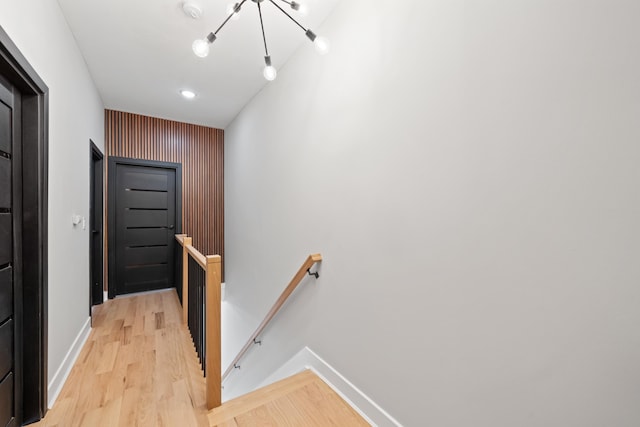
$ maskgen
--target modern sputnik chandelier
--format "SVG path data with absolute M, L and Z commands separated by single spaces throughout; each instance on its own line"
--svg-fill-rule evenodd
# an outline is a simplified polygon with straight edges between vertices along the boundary
M 219 32 L 232 18 L 236 18 L 247 0 L 243 0 L 228 7 L 228 16 L 216 30 L 210 33 L 203 39 L 198 39 L 193 42 L 192 49 L 197 56 L 203 58 L 209 55 L 210 45 L 215 41 Z M 302 29 L 309 40 L 314 43 L 316 49 L 320 54 L 324 54 L 328 52 L 330 46 L 329 42 L 326 38 L 317 36 L 312 30 L 304 27 L 285 10 L 273 0 L 266 0 L 272 4 Z M 268 50 L 264 27 L 261 5 L 265 0 L 250 0 L 257 5 L 265 50 L 265 66 L 263 72 L 264 78 L 270 81 L 275 79 L 277 75 L 277 70 L 272 66 L 271 57 Z M 279 0 L 295 11 L 303 13 L 305 9 L 303 5 L 295 1 Z

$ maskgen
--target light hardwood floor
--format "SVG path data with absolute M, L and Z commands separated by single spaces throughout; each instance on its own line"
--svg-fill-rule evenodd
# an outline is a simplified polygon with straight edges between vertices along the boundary
M 55 404 L 42 421 L 33 425 L 38 427 L 163 426 L 208 426 L 205 404 L 205 385 L 195 351 L 186 327 L 182 323 L 182 310 L 174 290 L 121 298 L 108 301 L 94 309 L 93 329 Z
M 353 426 L 370 426 L 353 408 L 347 404 L 325 383 L 311 371 L 307 370 L 291 377 L 267 386 L 248 394 L 226 402 L 220 407 L 210 412 L 209 421 L 211 426 L 224 427 L 278 426 L 306 427 Z
M 314 427 L 343 426 L 365 426 L 369 425 L 328 386 L 309 370 L 227 402 L 208 415 L 205 400 L 205 383 L 188 330 L 182 323 L 182 311 L 175 290 L 109 300 L 95 309 L 93 329 L 53 407 L 42 421 L 32 425 L 36 427 L 132 427 L 137 426 L 188 427 L 303 426 Z

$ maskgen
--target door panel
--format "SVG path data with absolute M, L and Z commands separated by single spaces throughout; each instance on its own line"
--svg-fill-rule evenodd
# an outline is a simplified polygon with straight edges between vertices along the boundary
M 131 190 L 125 192 L 123 198 L 124 202 L 131 208 L 158 209 L 168 209 L 168 197 L 166 191 L 145 191 Z
M 11 162 L 8 158 L 0 157 L 0 208 L 10 208 L 11 204 L 11 196 L 12 194 L 10 185 L 11 181 Z
M 13 314 L 13 297 L 12 274 L 12 269 L 10 266 L 0 270 L 0 324 L 3 322 Z
M 92 306 L 103 303 L 104 288 L 103 283 L 104 271 L 104 266 L 103 215 L 103 173 L 104 167 L 103 155 L 95 144 L 90 140 L 91 147 L 90 166 L 91 185 L 90 198 L 90 225 L 91 229 L 90 242 L 90 276 L 91 280 L 90 287 L 90 306 L 89 311 L 92 316 Z
M 124 225 L 127 229 L 144 228 L 156 228 L 163 227 L 167 228 L 169 226 L 168 217 L 168 210 L 139 210 L 127 207 L 124 213 Z
M 159 246 L 157 247 L 129 247 L 125 249 L 126 266 L 134 266 L 148 264 L 167 264 L 170 260 L 167 246 Z
M 168 177 L 160 171 L 137 172 L 134 166 L 121 166 L 121 171 L 123 179 L 126 183 L 128 189 L 133 190 L 162 191 L 168 191 Z
M 124 237 L 122 242 L 125 246 L 132 247 L 139 247 L 150 246 L 167 245 L 169 238 L 165 229 L 161 228 L 152 228 L 150 229 L 129 229 L 125 230 Z
M 14 348 L 13 341 L 13 321 L 10 319 L 0 326 L 0 378 L 4 378 L 11 370 L 13 365 Z
M 0 384 L 0 425 L 7 426 L 13 416 L 14 401 L 13 396 L 14 385 L 13 380 L 13 376 L 11 373 L 4 378 Z
M 0 213 L 0 266 L 4 266 L 12 261 L 12 241 L 13 243 L 12 234 L 12 218 L 11 214 L 7 213 Z
M 48 110 L 48 90 L 46 86 L 5 32 L 0 27 L 0 318 L 0 361 L 2 376 L 0 380 L 0 426 L 15 426 L 36 421 L 46 413 L 47 393 L 47 287 L 48 267 L 47 263 L 48 209 L 48 140 L 47 136 Z
M 0 151 L 10 154 L 12 153 L 11 146 L 11 108 L 4 103 L 0 101 Z
M 14 141 L 14 123 L 19 118 L 13 114 L 16 103 L 20 98 L 18 94 L 14 95 L 12 87 L 0 78 L 0 382 L 0 425 L 5 426 L 13 421 L 16 415 L 15 399 L 16 391 L 13 376 L 15 354 L 14 333 L 15 318 L 14 305 L 14 297 L 18 297 L 18 293 L 13 290 L 14 284 L 14 239 L 14 231 L 20 231 L 20 224 L 14 225 L 14 206 L 13 196 L 15 191 L 21 192 L 19 175 L 14 179 L 13 174 L 18 172 L 12 170 L 13 157 L 20 148 L 19 140 Z
M 139 284 L 154 283 L 158 284 L 161 287 L 169 287 L 168 265 L 161 265 L 149 265 L 125 267 L 125 285 L 129 287 L 135 286 Z
M 111 225 L 111 216 L 115 216 L 115 225 L 109 227 L 114 252 L 115 264 L 110 271 L 110 286 L 114 285 L 116 294 L 146 291 L 165 288 L 174 287 L 174 252 L 175 242 L 174 235 L 178 232 L 179 226 L 176 222 L 180 196 L 178 190 L 179 173 L 174 166 L 165 167 L 161 165 L 176 165 L 157 162 L 136 161 L 132 159 L 111 159 L 109 170 L 115 172 L 115 180 L 110 179 L 109 200 Z

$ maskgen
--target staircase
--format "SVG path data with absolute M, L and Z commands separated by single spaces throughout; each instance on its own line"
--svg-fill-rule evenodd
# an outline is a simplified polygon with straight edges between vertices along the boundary
M 314 373 L 310 369 L 224 403 L 208 413 L 209 426 L 227 427 L 262 426 L 306 426 L 313 427 L 342 426 L 370 426 L 367 422 L 332 389 Z
M 205 375 L 206 402 L 209 426 L 235 427 L 250 426 L 369 426 L 367 422 L 335 392 L 313 372 L 308 370 L 222 404 L 222 382 L 234 369 L 243 356 L 254 346 L 264 330 L 290 297 L 302 280 L 308 276 L 319 278 L 319 271 L 311 272 L 311 268 L 322 261 L 321 254 L 310 254 L 295 274 L 290 282 L 224 373 L 221 372 L 221 257 L 217 255 L 205 256 L 192 246 L 192 237 L 183 234 L 174 236 L 182 249 L 182 256 L 176 266 L 177 271 L 182 271 L 181 291 L 183 311 L 183 320 L 188 326 L 197 355 Z

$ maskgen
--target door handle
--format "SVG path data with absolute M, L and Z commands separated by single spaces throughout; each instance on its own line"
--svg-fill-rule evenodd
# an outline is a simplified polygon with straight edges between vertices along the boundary
M 173 224 L 169 226 L 168 229 L 173 230 L 174 229 L 174 225 Z

